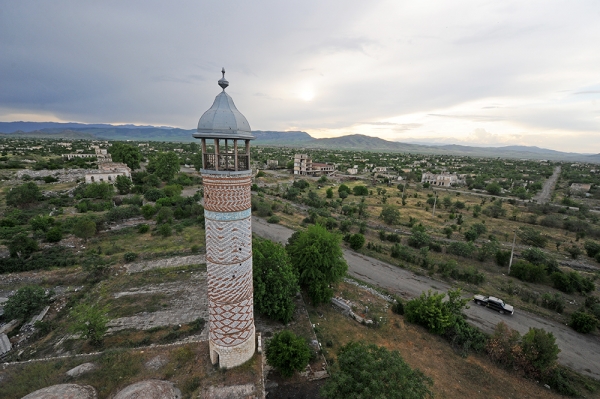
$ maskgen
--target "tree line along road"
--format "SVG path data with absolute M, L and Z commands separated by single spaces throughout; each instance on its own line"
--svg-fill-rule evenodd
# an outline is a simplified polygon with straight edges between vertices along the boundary
M 511 316 L 503 315 L 472 303 L 469 309 L 464 311 L 468 321 L 488 333 L 492 333 L 496 324 L 503 321 L 511 328 L 524 334 L 531 328 L 541 328 L 554 334 L 557 344 L 561 351 L 558 357 L 560 363 L 580 373 L 600 380 L 600 339 L 594 336 L 579 334 L 569 327 L 533 314 L 516 309 L 515 314 Z M 451 288 L 450 284 L 432 279 L 426 276 L 419 276 L 407 270 L 349 250 L 344 249 L 344 257 L 348 264 L 348 274 L 367 283 L 380 287 L 391 293 L 401 296 L 405 299 L 409 299 L 419 296 L 422 292 L 430 290 L 442 292 L 446 292 Z M 285 244 L 294 231 L 278 224 L 269 224 L 263 219 L 253 216 L 252 221 L 252 230 L 255 235 Z

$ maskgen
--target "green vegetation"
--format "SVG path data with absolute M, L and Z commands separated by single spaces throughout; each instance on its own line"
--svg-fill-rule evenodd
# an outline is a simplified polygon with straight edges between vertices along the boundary
M 295 308 L 293 298 L 299 289 L 297 276 L 288 254 L 281 245 L 268 240 L 253 239 L 253 271 L 254 305 L 256 310 L 270 318 L 286 324 L 292 319 Z
M 295 233 L 286 248 L 293 265 L 298 272 L 300 286 L 306 290 L 311 301 L 315 305 L 327 302 L 331 299 L 333 292 L 331 285 L 340 281 L 347 271 L 347 265 L 344 259 L 340 245 L 341 237 L 328 231 L 320 225 L 312 225 L 305 231 Z
M 15 294 L 8 298 L 7 302 L 4 305 L 4 318 L 9 321 L 14 319 L 21 320 L 25 320 L 32 316 L 43 308 L 49 301 L 50 293 L 46 295 L 46 291 L 41 286 L 26 286 L 17 290 Z
M 310 359 L 311 354 L 309 346 L 303 338 L 297 336 L 292 332 L 288 330 L 284 330 L 275 334 L 266 346 L 266 354 L 267 362 L 285 377 L 291 377 L 295 371 L 303 371 Z
M 433 382 L 418 369 L 412 369 L 403 359 L 398 351 L 390 351 L 383 347 L 352 342 L 339 349 L 338 360 L 321 392 L 322 397 L 329 399 L 366 398 L 415 399 L 420 399 L 433 396 L 430 387 Z
M 106 315 L 108 309 L 94 305 L 90 305 L 83 303 L 81 303 L 74 308 L 71 313 L 73 320 L 71 327 L 71 331 L 74 333 L 79 333 L 82 338 L 90 340 L 92 344 L 97 345 L 102 342 L 104 336 L 107 330 L 108 317 Z

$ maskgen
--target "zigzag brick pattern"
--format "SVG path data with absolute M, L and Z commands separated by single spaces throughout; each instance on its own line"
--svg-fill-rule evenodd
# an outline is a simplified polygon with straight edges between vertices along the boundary
M 219 212 L 233 212 L 245 210 L 251 208 L 251 194 L 250 189 L 251 181 L 251 177 L 218 177 L 203 175 L 204 195 L 204 207 L 210 211 Z
M 214 263 L 223 264 L 229 264 L 242 262 L 252 256 L 251 241 L 252 237 L 251 218 L 247 218 L 235 221 L 219 221 L 207 219 L 205 221 L 207 260 Z
M 232 367 L 243 363 L 252 357 L 255 349 L 254 334 L 252 256 L 252 235 L 250 211 L 251 205 L 250 194 L 251 179 L 250 174 L 244 175 L 211 174 L 203 171 L 204 195 L 204 207 L 207 212 L 205 221 L 207 273 L 209 308 L 209 345 L 211 349 L 211 360 L 218 363 L 222 367 Z

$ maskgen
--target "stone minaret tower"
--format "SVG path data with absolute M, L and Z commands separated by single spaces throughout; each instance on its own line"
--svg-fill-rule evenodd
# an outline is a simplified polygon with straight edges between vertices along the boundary
M 206 255 L 208 278 L 209 320 L 209 338 L 210 356 L 212 363 L 227 368 L 238 366 L 251 358 L 255 350 L 255 331 L 253 309 L 252 238 L 251 221 L 251 187 L 250 140 L 254 139 L 248 121 L 236 108 L 231 97 L 224 90 L 229 84 L 222 69 L 223 77 L 217 83 L 224 89 L 216 98 L 211 108 L 203 114 L 199 121 L 197 131 L 193 136 L 201 141 L 204 196 L 206 239 Z

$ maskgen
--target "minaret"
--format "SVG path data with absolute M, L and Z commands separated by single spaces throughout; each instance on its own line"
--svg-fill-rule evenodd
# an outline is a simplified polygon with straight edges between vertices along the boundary
M 224 90 L 229 84 L 222 69 L 223 76 L 218 82 L 224 91 L 217 95 L 213 104 L 200 118 L 194 138 L 201 139 L 202 165 L 201 173 L 203 178 L 204 196 L 209 312 L 209 345 L 211 362 L 225 368 L 238 366 L 251 358 L 255 350 L 255 330 L 253 312 L 252 238 L 251 221 L 251 187 L 250 140 L 254 139 L 248 121 L 236 108 L 232 99 Z M 214 144 L 210 150 L 206 144 Z

